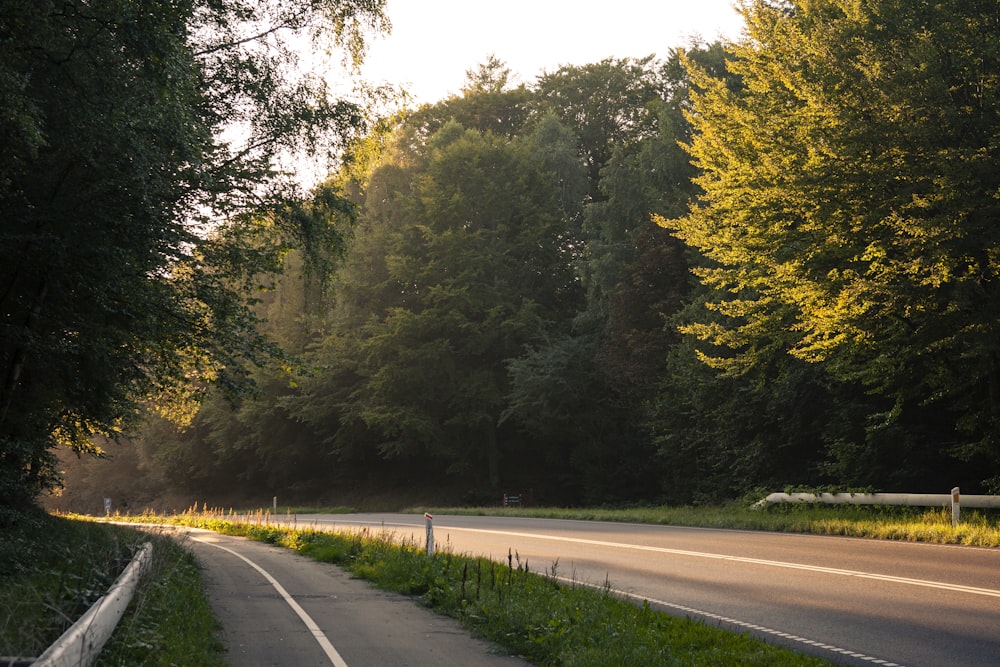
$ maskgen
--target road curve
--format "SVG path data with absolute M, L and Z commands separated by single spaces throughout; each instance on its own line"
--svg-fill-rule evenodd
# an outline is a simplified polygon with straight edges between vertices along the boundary
M 435 515 L 433 522 L 437 546 L 472 555 L 484 555 L 505 561 L 510 548 L 535 571 L 552 571 L 570 580 L 598 585 L 608 583 L 612 588 L 648 601 L 669 613 L 695 617 L 846 665 L 873 665 L 913 667 L 995 667 L 1000 664 L 1000 550 L 806 535 L 581 521 Z M 365 526 L 392 531 L 402 537 L 423 541 L 425 522 L 423 516 L 399 514 L 362 514 L 354 515 L 301 515 L 296 525 L 348 529 Z
M 227 663 L 240 667 L 288 666 L 383 667 L 387 665 L 419 667 L 465 667 L 472 664 L 488 667 L 527 667 L 530 663 L 500 654 L 492 644 L 472 638 L 456 621 L 430 612 L 405 596 L 379 591 L 330 564 L 317 562 L 284 548 L 195 529 L 186 529 L 185 544 L 194 551 L 203 571 L 207 596 L 221 625 Z

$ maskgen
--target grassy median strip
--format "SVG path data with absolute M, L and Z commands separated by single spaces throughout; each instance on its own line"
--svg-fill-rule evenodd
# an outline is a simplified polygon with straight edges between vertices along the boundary
M 745 634 L 730 633 L 696 621 L 674 617 L 622 599 L 605 585 L 603 589 L 562 581 L 556 563 L 536 572 L 514 552 L 506 563 L 443 552 L 430 556 L 409 539 L 399 539 L 392 532 L 367 530 L 345 533 L 280 528 L 264 521 L 236 522 L 188 515 L 174 520 L 232 535 L 243 536 L 290 548 L 317 560 L 333 563 L 384 589 L 419 597 L 427 607 L 459 619 L 475 634 L 491 641 L 539 666 L 675 665 L 724 667 L 730 665 L 817 666 L 831 663 L 761 642 Z

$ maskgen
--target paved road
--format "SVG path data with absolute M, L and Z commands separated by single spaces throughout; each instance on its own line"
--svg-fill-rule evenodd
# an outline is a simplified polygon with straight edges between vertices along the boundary
M 608 523 L 491 517 L 434 516 L 435 541 L 459 553 L 490 556 L 504 562 L 511 548 L 536 571 L 555 568 L 562 577 L 600 585 L 607 580 L 613 588 L 646 599 L 670 613 L 706 618 L 709 622 L 753 634 L 846 665 L 901 665 L 907 667 L 995 667 L 1000 665 L 1000 550 L 816 536 Z M 300 528 L 312 523 L 328 528 L 384 527 L 403 537 L 423 540 L 425 521 L 418 515 L 372 514 L 368 515 L 304 515 L 297 520 Z
M 302 557 L 291 550 L 205 531 L 189 530 L 188 542 L 202 566 L 207 591 L 213 610 L 222 623 L 228 663 L 237 667 L 289 666 L 382 667 L 392 666 L 433 667 L 526 667 L 529 663 L 499 653 L 491 644 L 471 638 L 454 620 L 431 613 L 407 597 L 379 591 L 333 566 Z

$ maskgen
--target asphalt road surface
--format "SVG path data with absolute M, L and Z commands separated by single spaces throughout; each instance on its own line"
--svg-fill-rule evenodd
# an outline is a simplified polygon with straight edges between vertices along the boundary
M 222 639 L 227 651 L 227 662 L 235 667 L 287 666 L 292 667 L 328 666 L 341 667 L 469 667 L 523 667 L 529 663 L 501 654 L 493 645 L 472 638 L 456 621 L 430 612 L 405 596 L 382 592 L 328 564 L 316 562 L 287 549 L 244 539 L 191 529 L 187 541 L 201 564 L 207 593 L 214 612 L 223 626 Z
M 436 547 L 474 556 L 485 555 L 506 563 L 509 548 L 534 571 L 555 572 L 566 579 L 599 586 L 607 582 L 612 588 L 673 614 L 705 619 L 708 623 L 751 634 L 840 664 L 918 667 L 997 667 L 1000 663 L 1000 550 L 817 536 L 595 522 L 493 517 L 437 516 L 432 519 Z M 370 514 L 366 515 L 303 515 L 296 520 L 299 528 L 310 526 L 343 530 L 366 526 L 423 542 L 427 523 L 421 515 Z

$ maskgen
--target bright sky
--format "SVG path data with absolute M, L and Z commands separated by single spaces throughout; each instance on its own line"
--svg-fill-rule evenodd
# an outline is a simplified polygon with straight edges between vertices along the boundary
M 708 42 L 720 38 L 737 39 L 744 23 L 729 0 L 507 0 L 498 3 L 479 0 L 388 0 L 386 12 L 393 26 L 390 37 L 369 38 L 370 49 L 363 72 L 363 78 L 374 83 L 404 85 L 419 103 L 439 101 L 461 90 L 467 70 L 474 69 L 492 54 L 505 63 L 522 83 L 531 83 L 542 71 L 553 72 L 563 64 L 582 65 L 598 62 L 609 57 L 642 57 L 652 54 L 665 59 L 671 48 L 686 45 L 698 36 Z

